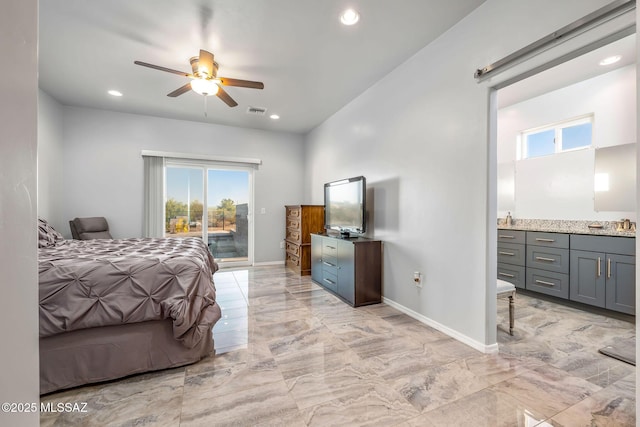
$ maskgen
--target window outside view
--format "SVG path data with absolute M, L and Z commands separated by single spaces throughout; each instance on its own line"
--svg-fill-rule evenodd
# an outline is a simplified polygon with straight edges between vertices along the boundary
M 532 131 L 522 131 L 523 149 L 523 158 L 533 158 L 577 149 L 590 147 L 592 139 L 592 117 L 589 117 L 581 119 L 568 121 Z
M 248 212 L 249 190 L 249 172 L 240 170 L 231 170 L 178 167 L 166 167 L 165 218 L 165 237 L 200 237 L 205 239 L 215 259 L 228 261 L 242 261 L 248 259 Z M 205 197 L 203 176 L 206 170 L 207 192 Z

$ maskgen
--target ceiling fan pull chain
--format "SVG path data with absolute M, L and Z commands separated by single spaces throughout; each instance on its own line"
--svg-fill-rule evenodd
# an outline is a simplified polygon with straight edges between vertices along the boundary
M 209 97 L 205 96 L 203 97 L 204 99 L 204 116 L 207 117 L 207 98 Z

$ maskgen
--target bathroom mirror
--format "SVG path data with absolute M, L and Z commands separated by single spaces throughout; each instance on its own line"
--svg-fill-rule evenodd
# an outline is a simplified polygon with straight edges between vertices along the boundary
M 636 144 L 634 143 L 595 149 L 594 195 L 594 211 L 636 211 Z

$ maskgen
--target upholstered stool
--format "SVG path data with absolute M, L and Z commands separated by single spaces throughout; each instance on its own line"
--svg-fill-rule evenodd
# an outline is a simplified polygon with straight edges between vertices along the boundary
M 509 331 L 510 335 L 513 335 L 514 323 L 514 301 L 516 293 L 516 289 L 514 285 L 508 282 L 498 279 L 497 282 L 497 298 L 508 297 L 509 299 Z

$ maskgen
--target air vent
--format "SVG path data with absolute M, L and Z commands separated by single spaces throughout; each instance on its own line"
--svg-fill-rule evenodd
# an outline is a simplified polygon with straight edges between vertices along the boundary
M 255 115 L 264 116 L 267 110 L 266 108 L 249 106 L 247 109 L 247 114 L 251 114 Z

